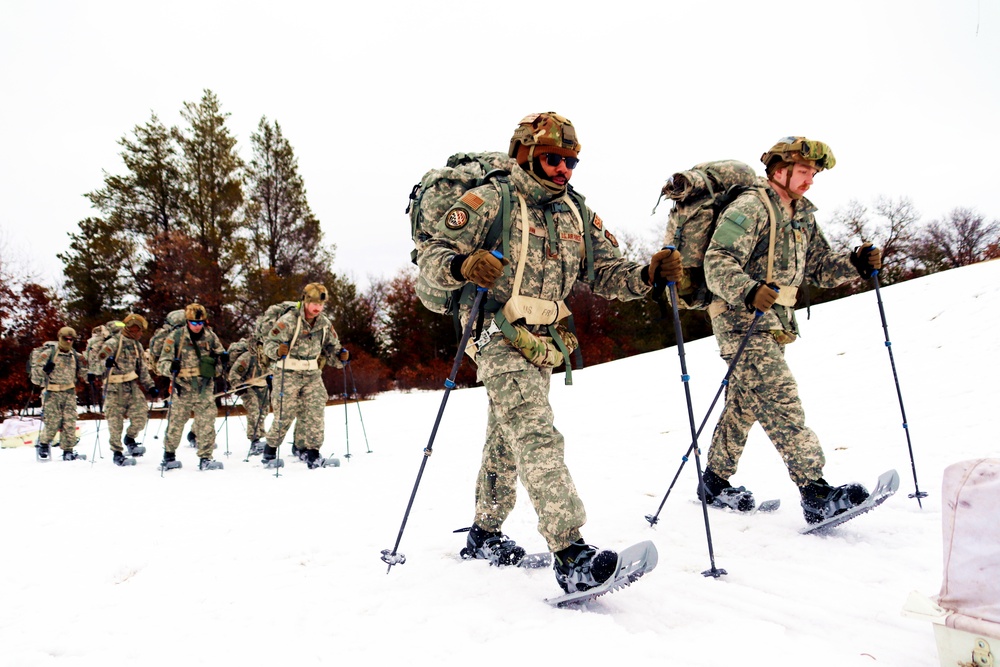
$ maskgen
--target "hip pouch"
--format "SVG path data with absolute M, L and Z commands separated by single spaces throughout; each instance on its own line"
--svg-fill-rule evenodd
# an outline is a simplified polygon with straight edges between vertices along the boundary
M 209 355 L 199 357 L 199 376 L 205 378 L 214 378 L 216 374 L 216 359 Z

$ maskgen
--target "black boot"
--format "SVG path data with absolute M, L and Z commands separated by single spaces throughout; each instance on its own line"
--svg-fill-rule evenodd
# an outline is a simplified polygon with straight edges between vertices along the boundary
M 175 452 L 171 452 L 164 450 L 163 458 L 160 467 L 165 470 L 174 469 L 182 467 L 181 462 L 176 460 Z
M 218 470 L 223 469 L 224 465 L 220 462 L 214 460 L 210 458 L 200 458 L 199 463 L 199 470 Z
M 142 456 L 145 452 L 146 448 L 135 441 L 133 437 L 126 435 L 123 440 L 123 443 L 128 450 L 129 456 L 134 457 Z
M 723 508 L 729 508 L 741 512 L 751 512 L 755 506 L 755 501 L 752 493 L 743 486 L 737 487 L 732 487 L 728 480 L 723 479 L 712 471 L 706 468 L 702 476 L 702 483 L 699 484 L 697 493 L 700 500 L 706 491 L 705 498 L 706 503 Z
M 251 456 L 262 455 L 265 449 L 266 441 L 259 439 L 254 439 L 251 443 L 249 454 Z
M 50 447 L 49 443 L 40 443 L 36 445 L 36 458 L 41 461 L 49 461 L 51 456 Z
M 603 583 L 609 579 L 617 568 L 618 554 L 609 550 L 600 551 L 595 547 L 579 540 L 566 548 L 555 553 L 553 565 L 557 581 L 566 593 L 571 593 L 587 590 Z
M 277 458 L 277 448 L 273 447 L 269 444 L 265 442 L 264 444 L 262 456 L 262 462 L 266 468 L 282 467 L 284 464 L 283 460 Z
M 460 554 L 463 559 L 486 559 L 493 565 L 501 566 L 515 565 L 525 556 L 525 550 L 505 535 L 499 532 L 489 532 L 475 524 L 468 531 L 467 546 L 461 550 Z
M 74 450 L 64 450 L 62 457 L 64 461 L 81 460 L 86 460 L 86 456 L 81 454 L 77 454 Z
M 113 451 L 113 463 L 118 466 L 125 467 L 131 465 L 135 465 L 135 459 L 133 458 L 126 457 L 122 451 Z
M 197 444 L 196 437 L 192 430 L 187 435 L 187 440 L 190 447 L 196 448 Z
M 854 483 L 833 487 L 822 478 L 800 487 L 801 503 L 806 521 L 811 524 L 818 523 L 860 504 L 866 500 L 869 494 L 863 485 Z

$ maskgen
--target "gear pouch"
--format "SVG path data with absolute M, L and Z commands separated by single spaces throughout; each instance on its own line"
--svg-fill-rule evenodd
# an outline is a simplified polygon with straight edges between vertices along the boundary
M 216 374 L 216 359 L 211 356 L 207 355 L 199 358 L 199 376 L 205 378 L 214 378 Z

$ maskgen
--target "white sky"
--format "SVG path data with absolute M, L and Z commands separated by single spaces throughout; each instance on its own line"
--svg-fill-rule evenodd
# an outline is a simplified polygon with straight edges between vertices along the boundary
M 824 221 L 853 198 L 870 205 L 876 196 L 910 197 L 925 221 L 945 216 L 956 206 L 974 207 L 991 220 L 1000 216 L 1000 192 L 995 184 L 1000 108 L 1000 8 L 990 0 L 793 2 L 674 2 L 559 3 L 516 0 L 503 3 L 427 2 L 308 3 L 304 2 L 34 2 L 3 0 L 0 4 L 0 126 L 7 132 L 0 155 L 0 245 L 48 285 L 63 280 L 56 252 L 64 251 L 80 219 L 94 214 L 83 194 L 102 186 L 103 172 L 121 173 L 118 140 L 156 113 L 166 125 L 180 124 L 182 103 L 199 100 L 205 87 L 217 93 L 245 157 L 249 157 L 249 137 L 263 114 L 280 123 L 297 153 L 313 211 L 338 249 L 335 269 L 365 286 L 370 276 L 388 277 L 409 264 L 408 222 L 403 213 L 410 187 L 428 169 L 460 150 L 505 150 L 517 121 L 529 112 L 552 109 L 572 119 L 584 146 L 573 182 L 617 235 L 661 236 L 662 218 L 649 215 L 664 180 L 675 171 L 709 159 L 736 158 L 759 167 L 759 155 L 782 135 L 801 134 L 830 143 L 839 164 L 818 179 L 810 195 Z

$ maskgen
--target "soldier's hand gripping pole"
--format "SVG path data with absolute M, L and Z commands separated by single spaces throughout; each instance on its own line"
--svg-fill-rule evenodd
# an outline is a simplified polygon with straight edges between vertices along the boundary
M 429 439 L 428 443 L 423 452 L 423 456 L 395 543 L 391 550 L 387 549 L 381 551 L 381 559 L 388 564 L 387 575 L 393 565 L 405 563 L 405 556 L 397 552 L 427 461 L 431 454 L 435 437 L 451 391 L 455 386 L 455 380 L 474 326 L 477 318 L 481 303 L 487 290 L 481 287 L 477 287 L 477 293 L 473 303 L 463 332 L 449 377 L 444 384 L 445 390 Z M 493 251 L 494 255 L 500 258 L 500 252 Z
M 921 499 L 928 496 L 927 492 L 920 492 L 915 467 L 912 444 L 902 396 L 887 326 L 878 277 L 879 270 L 874 270 L 871 277 L 874 283 L 878 306 L 885 338 L 885 344 L 889 357 L 896 389 L 897 396 L 903 421 L 902 425 L 905 432 L 915 489 L 914 493 L 908 495 L 908 497 L 916 499 L 920 508 L 922 509 Z

